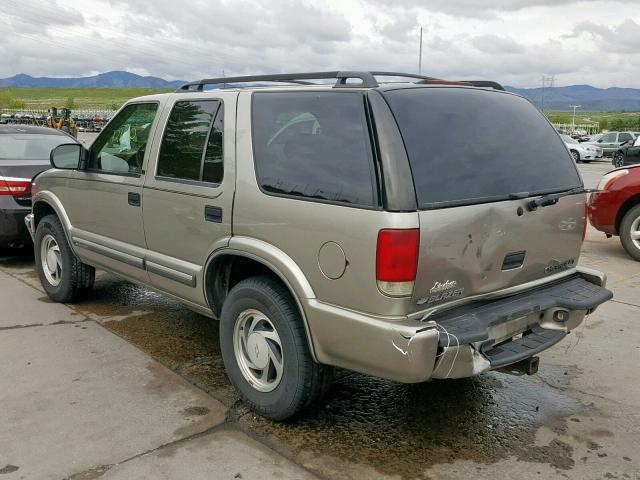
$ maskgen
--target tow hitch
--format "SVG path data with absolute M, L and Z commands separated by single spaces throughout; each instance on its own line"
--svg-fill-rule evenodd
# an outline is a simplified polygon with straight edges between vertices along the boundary
M 504 373 L 520 376 L 525 374 L 530 375 L 537 374 L 540 360 L 538 356 L 534 356 L 529 358 L 525 359 L 513 364 L 500 368 L 499 370 Z

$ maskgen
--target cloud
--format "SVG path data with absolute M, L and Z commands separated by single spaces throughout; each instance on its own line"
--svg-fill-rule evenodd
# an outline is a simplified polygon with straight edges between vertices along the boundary
M 368 69 L 416 72 L 418 63 L 418 29 L 424 27 L 423 73 L 436 77 L 456 79 L 490 79 L 517 86 L 538 86 L 541 75 L 556 74 L 558 84 L 587 83 L 602 86 L 640 86 L 640 31 L 635 4 L 627 0 L 446 0 L 323 0 L 191 0 L 186 8 L 178 8 L 174 0 L 2 0 L 0 51 L 0 78 L 19 73 L 52 76 L 80 76 L 112 70 L 124 70 L 171 79 L 189 79 L 226 75 L 345 69 Z
M 526 51 L 525 47 L 514 40 L 510 38 L 502 36 L 498 36 L 491 34 L 474 37 L 473 41 L 473 45 L 480 51 L 491 54 L 520 54 Z
M 613 26 L 609 26 L 598 24 L 591 22 L 584 22 L 577 25 L 573 30 L 573 34 L 567 37 L 572 37 L 590 36 L 600 42 L 606 51 L 611 52 L 637 55 L 640 51 L 640 25 L 631 19 L 625 19 L 622 23 Z
M 437 12 L 458 17 L 486 18 L 495 17 L 498 13 L 513 12 L 536 7 L 556 7 L 566 5 L 597 3 L 601 0 L 478 0 L 365 0 L 368 4 L 378 7 L 418 8 L 432 12 Z M 620 3 L 637 4 L 637 0 L 616 0 Z

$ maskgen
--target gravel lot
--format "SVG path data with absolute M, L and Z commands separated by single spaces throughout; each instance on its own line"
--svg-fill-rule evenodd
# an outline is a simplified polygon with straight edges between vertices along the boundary
M 519 377 L 493 372 L 472 379 L 439 381 L 418 385 L 404 385 L 351 373 L 341 373 L 334 382 L 325 403 L 298 420 L 276 425 L 253 415 L 241 403 L 226 379 L 218 346 L 218 325 L 162 296 L 103 273 L 98 276 L 92 299 L 72 306 L 73 312 L 110 330 L 203 391 L 227 409 L 224 424 L 245 434 L 320 478 L 358 479 L 367 478 L 569 478 L 573 479 L 640 478 L 640 383 L 636 380 L 640 363 L 640 265 L 625 254 L 617 238 L 608 239 L 590 227 L 579 263 L 606 271 L 615 299 L 600 308 L 568 338 L 542 355 L 539 375 Z M 14 281 L 40 289 L 29 255 L 0 257 L 0 273 Z M 611 169 L 609 161 L 579 166 L 587 187 L 594 188 L 602 174 Z M 23 324 L 41 323 L 41 318 L 29 318 Z M 0 446 L 9 440 L 0 431 Z M 0 447 L 0 474 L 4 462 Z M 20 478 L 18 472 L 5 478 Z M 35 343 L 24 348 L 40 348 Z M 5 334 L 0 328 L 0 343 Z

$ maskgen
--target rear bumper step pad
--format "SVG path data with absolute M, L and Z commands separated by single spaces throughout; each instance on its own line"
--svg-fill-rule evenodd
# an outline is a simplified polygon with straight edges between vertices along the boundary
M 567 335 L 564 331 L 550 330 L 536 326 L 531 329 L 530 333 L 523 335 L 521 338 L 496 346 L 487 345 L 487 348 L 481 347 L 481 351 L 489 361 L 492 368 L 497 368 L 515 363 L 530 357 L 545 350 L 561 340 Z
M 551 308 L 563 308 L 569 310 L 590 310 L 612 298 L 612 292 L 590 282 L 578 274 L 576 274 L 556 282 L 499 300 L 476 302 L 434 315 L 427 320 L 436 322 L 451 335 L 455 335 L 459 344 L 467 344 L 489 340 L 489 328 L 525 316 L 541 313 Z M 563 337 L 566 333 L 539 328 L 544 334 L 537 332 L 533 338 L 529 335 L 511 343 L 520 342 L 524 346 L 542 341 L 547 342 L 553 341 L 544 345 L 549 346 L 561 339 L 555 337 L 561 333 Z M 439 342 L 440 347 L 450 346 L 451 340 L 448 335 L 440 335 Z M 528 342 L 524 340 L 529 337 Z

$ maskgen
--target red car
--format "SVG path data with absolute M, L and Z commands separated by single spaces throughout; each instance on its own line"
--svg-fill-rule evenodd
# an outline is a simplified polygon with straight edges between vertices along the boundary
M 620 236 L 621 243 L 629 255 L 640 262 L 640 165 L 615 169 L 603 176 L 597 188 L 598 192 L 592 194 L 589 200 L 588 213 L 590 223 L 597 229 L 604 232 L 609 237 L 616 235 Z

